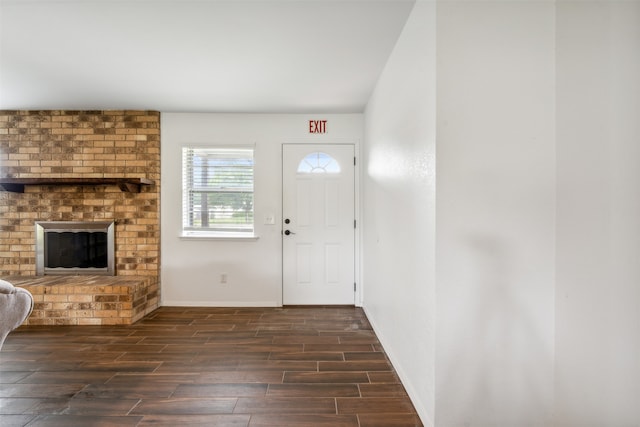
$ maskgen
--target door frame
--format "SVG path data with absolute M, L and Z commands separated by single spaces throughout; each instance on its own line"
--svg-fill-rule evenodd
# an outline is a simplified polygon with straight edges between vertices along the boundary
M 280 250 L 281 268 L 281 284 L 280 305 L 283 306 L 284 280 L 284 252 L 283 235 L 284 189 L 284 164 L 283 160 L 284 148 L 287 145 L 307 145 L 311 146 L 330 145 L 353 145 L 356 162 L 354 170 L 354 214 L 356 222 L 356 226 L 354 236 L 354 277 L 356 284 L 356 290 L 354 296 L 354 303 L 356 307 L 363 307 L 363 286 L 361 274 L 362 269 L 361 267 L 362 261 L 361 257 L 362 237 L 361 198 L 361 170 L 362 158 L 360 148 L 360 141 L 356 140 L 341 138 L 332 138 L 326 142 L 321 142 L 314 138 L 313 141 L 307 140 L 288 141 L 281 144 L 280 168 L 280 197 L 281 201 L 280 206 L 280 224 L 281 246 Z

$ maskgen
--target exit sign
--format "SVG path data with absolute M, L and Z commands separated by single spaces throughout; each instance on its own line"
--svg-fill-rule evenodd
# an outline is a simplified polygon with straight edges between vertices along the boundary
M 314 134 L 322 134 L 326 133 L 326 130 L 327 120 L 309 120 L 309 133 Z

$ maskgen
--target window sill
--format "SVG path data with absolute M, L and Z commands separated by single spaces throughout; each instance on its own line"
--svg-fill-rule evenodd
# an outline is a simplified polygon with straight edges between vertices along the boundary
M 220 234 L 190 233 L 183 233 L 178 237 L 182 240 L 204 240 L 227 241 L 257 241 L 260 237 L 253 234 L 249 235 L 239 234 Z

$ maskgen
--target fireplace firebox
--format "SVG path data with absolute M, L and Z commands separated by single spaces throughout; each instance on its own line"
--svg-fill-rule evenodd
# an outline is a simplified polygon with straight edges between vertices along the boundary
M 63 221 L 56 221 L 46 222 L 35 222 L 36 240 L 36 274 L 40 276 L 45 275 L 65 274 L 78 275 L 115 275 L 114 250 L 114 222 L 97 221 L 85 222 Z

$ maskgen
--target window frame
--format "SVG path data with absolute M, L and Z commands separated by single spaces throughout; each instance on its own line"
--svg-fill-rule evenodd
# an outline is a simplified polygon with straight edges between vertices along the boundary
M 331 175 L 336 174 L 340 174 L 342 170 L 340 165 L 334 157 L 322 151 L 315 151 L 310 153 L 300 160 L 297 170 L 297 174 L 318 174 L 318 173 Z M 322 164 L 322 160 L 326 160 L 326 163 Z
M 255 213 L 255 145 L 209 145 L 187 144 L 181 147 L 181 168 L 182 192 L 180 237 L 186 239 L 244 240 L 249 239 L 257 239 L 255 232 L 256 228 Z M 194 227 L 193 223 L 189 223 L 189 218 L 194 212 L 193 204 L 194 200 L 193 192 L 203 193 L 206 187 L 194 185 L 194 174 L 193 154 L 188 155 L 189 150 L 207 150 L 212 159 L 225 159 L 225 153 L 241 152 L 245 151 L 250 153 L 247 157 L 237 156 L 238 159 L 251 159 L 251 191 L 234 191 L 211 188 L 206 191 L 208 194 L 237 193 L 251 194 L 251 224 L 246 231 L 236 230 L 226 230 L 222 227 L 214 227 L 204 228 Z M 215 168 L 209 166 L 209 172 Z

